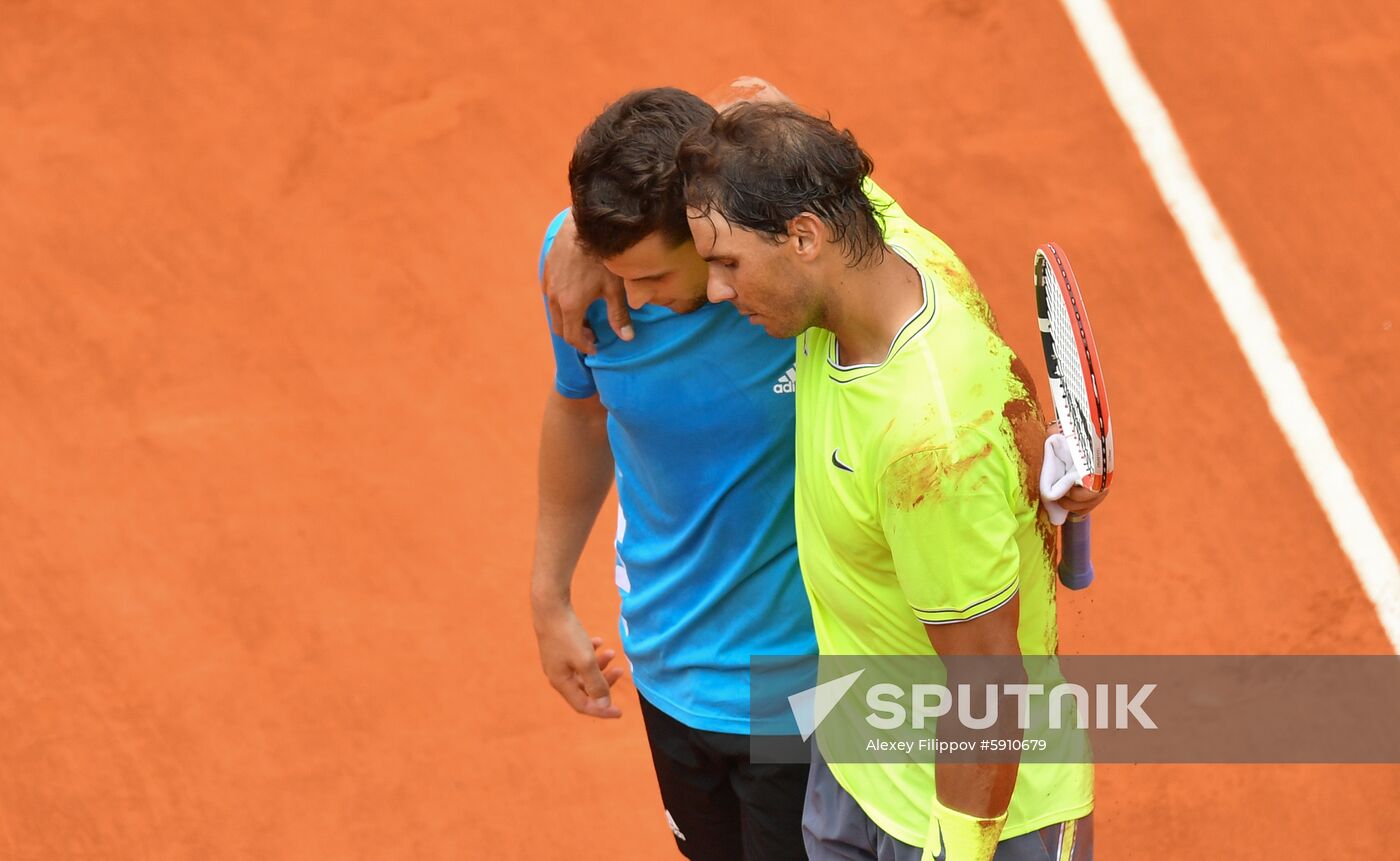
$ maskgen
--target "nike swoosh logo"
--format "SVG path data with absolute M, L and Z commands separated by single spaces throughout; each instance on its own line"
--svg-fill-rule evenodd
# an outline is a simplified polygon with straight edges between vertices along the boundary
M 940 849 L 937 855 L 933 857 L 933 861 L 946 861 L 946 843 L 944 842 L 941 830 L 941 821 L 938 825 L 938 836 Z
M 833 450 L 831 461 L 833 465 L 839 469 L 853 473 L 854 469 L 841 461 L 838 456 L 839 452 L 839 448 Z

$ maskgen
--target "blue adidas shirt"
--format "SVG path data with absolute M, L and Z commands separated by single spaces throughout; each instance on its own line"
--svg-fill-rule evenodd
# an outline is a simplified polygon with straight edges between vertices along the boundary
M 573 399 L 598 394 L 608 413 L 608 434 L 616 465 L 619 502 L 615 576 L 621 599 L 620 636 L 639 692 L 656 707 L 685 724 L 703 731 L 749 733 L 749 662 L 752 655 L 807 655 L 816 653 L 810 610 L 798 567 L 793 506 L 795 397 L 793 384 L 794 342 L 770 338 L 727 304 L 709 305 L 684 316 L 650 304 L 632 313 L 635 340 L 623 343 L 607 324 L 605 304 L 599 300 L 586 313 L 597 340 L 597 355 L 584 355 L 553 335 L 557 391 Z M 539 271 L 564 219 L 567 209 L 551 222 L 540 256 Z

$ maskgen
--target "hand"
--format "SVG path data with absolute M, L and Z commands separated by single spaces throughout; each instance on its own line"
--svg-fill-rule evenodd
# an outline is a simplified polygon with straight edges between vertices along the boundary
M 1078 485 L 1072 485 L 1065 494 L 1057 500 L 1058 505 L 1075 518 L 1082 518 L 1086 516 L 1106 499 L 1109 490 L 1094 491 Z M 1057 421 L 1051 423 L 1047 428 L 1046 433 L 1047 437 L 1061 432 L 1061 425 Z
M 1072 517 L 1079 518 L 1086 516 L 1102 502 L 1108 494 L 1109 490 L 1095 491 L 1077 485 L 1070 488 L 1065 495 L 1058 502 Z
M 753 76 L 741 76 L 710 94 L 706 100 L 721 112 L 742 102 L 750 102 L 787 103 L 792 101 L 773 85 L 764 79 Z
M 535 625 L 542 667 L 549 682 L 578 713 L 598 718 L 619 718 L 622 712 L 611 703 L 610 690 L 624 674 L 622 667 L 610 667 L 617 654 L 615 650 L 602 648 L 604 641 L 598 637 L 589 637 L 572 609 L 566 607 L 550 612 L 535 614 Z
M 588 354 L 596 354 L 596 338 L 586 321 L 587 308 L 599 297 L 607 302 L 609 322 L 618 337 L 625 341 L 633 340 L 634 333 L 621 279 L 611 273 L 597 260 L 586 254 L 576 243 L 576 232 L 571 214 L 564 221 L 546 257 L 543 281 L 543 291 L 548 303 L 551 330 L 579 351 Z

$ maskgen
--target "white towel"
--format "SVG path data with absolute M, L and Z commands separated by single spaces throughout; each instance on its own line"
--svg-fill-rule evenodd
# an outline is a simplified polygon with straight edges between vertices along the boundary
M 1063 525 L 1069 513 L 1056 501 L 1064 497 L 1073 485 L 1082 485 L 1083 476 L 1074 464 L 1067 441 L 1062 433 L 1056 433 L 1046 438 L 1039 487 L 1042 501 L 1054 526 Z

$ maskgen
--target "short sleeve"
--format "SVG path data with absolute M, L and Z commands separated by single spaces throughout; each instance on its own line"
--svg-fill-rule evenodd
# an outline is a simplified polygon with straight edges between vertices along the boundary
M 551 330 L 550 335 L 555 365 L 555 388 L 562 395 L 569 398 L 588 398 L 597 392 L 591 369 L 586 364 L 584 356 Z M 543 283 L 545 260 L 569 211 L 566 207 L 550 222 L 539 255 L 537 278 Z M 544 304 L 546 324 L 549 325 L 548 300 Z
M 1000 445 L 978 433 L 967 431 L 951 446 L 919 450 L 898 458 L 887 468 L 880 481 L 881 523 L 902 591 L 917 619 L 926 624 L 945 624 L 971 620 L 1001 607 L 1017 593 L 1020 581 L 1019 523 L 1013 500 L 1017 469 Z

